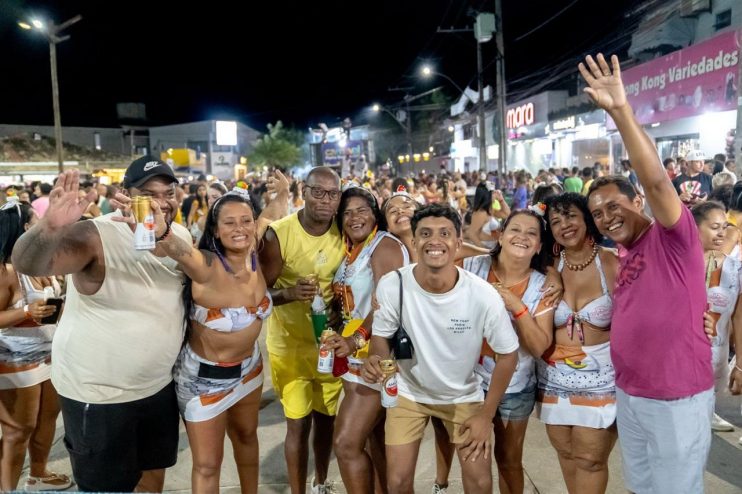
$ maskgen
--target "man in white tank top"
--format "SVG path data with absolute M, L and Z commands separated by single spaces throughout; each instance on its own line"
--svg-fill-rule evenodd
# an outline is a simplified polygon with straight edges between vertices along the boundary
M 176 263 L 157 251 L 138 251 L 134 249 L 131 224 L 112 221 L 119 211 L 91 221 L 78 221 L 94 196 L 78 197 L 79 173 L 75 170 L 61 173 L 50 196 L 50 205 L 44 219 L 20 238 L 13 253 L 13 262 L 20 272 L 34 276 L 69 274 L 66 305 L 53 347 L 52 381 L 60 394 L 65 428 L 65 442 L 69 452 L 75 478 L 82 491 L 131 491 L 136 488 L 149 492 L 161 492 L 164 482 L 164 469 L 176 463 L 178 436 L 178 411 L 170 372 L 182 343 L 184 324 L 181 291 L 183 276 Z M 177 209 L 175 194 L 176 179 L 170 166 L 150 155 L 134 161 L 127 169 L 123 184 L 129 195 L 146 195 L 159 204 L 174 234 L 190 241 L 188 230 L 171 221 Z

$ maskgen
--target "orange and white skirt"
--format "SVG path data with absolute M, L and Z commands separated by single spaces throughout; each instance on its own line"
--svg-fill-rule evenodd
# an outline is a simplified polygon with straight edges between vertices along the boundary
M 197 422 L 209 420 L 224 412 L 249 394 L 262 386 L 263 380 L 263 362 L 257 341 L 251 356 L 240 362 L 232 363 L 220 363 L 207 360 L 196 354 L 188 343 L 183 347 L 174 366 L 173 373 L 180 412 L 186 421 Z
M 616 412 L 615 371 L 610 358 L 610 342 L 598 345 L 577 347 L 560 345 L 556 345 L 537 362 L 538 390 L 536 404 L 537 415 L 545 424 L 580 426 L 594 428 L 608 428 L 615 422 Z

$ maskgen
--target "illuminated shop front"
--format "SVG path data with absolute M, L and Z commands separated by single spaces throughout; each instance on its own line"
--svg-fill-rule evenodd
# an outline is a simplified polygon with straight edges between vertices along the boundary
M 568 116 L 550 121 L 546 128 L 546 133 L 552 142 L 554 166 L 571 168 L 575 166 L 580 168 L 591 167 L 597 162 L 606 165 L 610 163 L 610 139 L 607 134 L 605 124 L 606 117 L 604 110 L 596 110 L 591 112 Z
M 702 42 L 624 71 L 622 75 L 629 100 L 639 121 L 655 141 L 661 158 L 684 156 L 691 150 L 698 149 L 709 155 L 727 152 L 729 132 L 736 128 L 736 117 L 739 51 L 736 41 L 737 31 L 729 31 Z M 614 160 L 626 156 L 618 134 L 612 135 Z M 608 118 L 607 128 L 615 129 L 613 122 Z
M 548 114 L 556 109 L 563 107 L 567 96 L 567 91 L 547 91 L 507 106 L 506 121 L 507 133 L 508 137 L 507 156 L 508 170 L 526 170 L 535 176 L 539 170 L 554 166 L 554 151 L 553 142 L 547 134 Z

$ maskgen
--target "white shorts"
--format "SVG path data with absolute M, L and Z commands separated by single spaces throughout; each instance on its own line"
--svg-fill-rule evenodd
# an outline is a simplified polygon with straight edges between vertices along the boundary
M 687 492 L 696 494 L 704 491 L 703 477 L 711 442 L 711 418 L 715 401 L 713 388 L 686 398 L 671 400 L 658 400 L 628 395 L 617 387 L 617 418 L 619 439 L 621 444 L 624 478 L 626 487 L 629 491 L 639 494 L 657 494 Z

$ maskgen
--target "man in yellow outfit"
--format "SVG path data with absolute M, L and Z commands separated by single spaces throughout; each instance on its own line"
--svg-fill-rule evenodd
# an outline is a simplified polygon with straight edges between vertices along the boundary
M 313 447 L 315 462 L 315 474 L 312 484 L 312 493 L 322 494 L 326 493 L 326 479 L 332 447 L 333 430 L 338 401 L 342 386 L 340 380 L 329 374 L 318 374 L 317 369 L 318 350 L 311 321 L 311 301 L 317 289 L 315 284 L 304 280 L 307 275 L 317 274 L 319 288 L 328 307 L 332 299 L 331 281 L 344 256 L 340 233 L 334 221 L 341 194 L 339 177 L 331 168 L 317 167 L 311 170 L 306 179 L 303 194 L 305 205 L 303 209 L 271 224 L 264 237 L 265 245 L 260 254 L 261 265 L 274 302 L 274 310 L 268 321 L 267 347 L 269 355 L 273 385 L 282 403 L 287 421 L 287 432 L 285 442 L 285 455 L 292 494 L 304 494 L 307 476 L 309 433 L 314 425 Z

